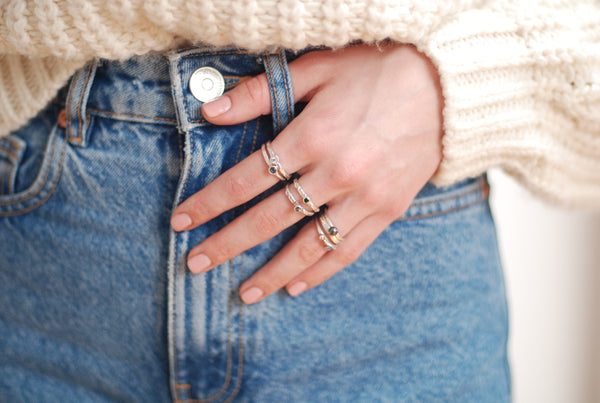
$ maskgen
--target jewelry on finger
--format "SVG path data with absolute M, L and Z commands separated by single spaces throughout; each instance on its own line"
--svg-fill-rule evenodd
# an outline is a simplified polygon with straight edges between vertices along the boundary
M 297 200 L 293 194 L 290 187 L 290 183 L 287 183 L 285 187 L 285 193 L 288 198 L 293 205 L 294 207 L 294 211 L 301 213 L 307 216 L 311 216 L 314 215 L 314 212 L 308 210 L 301 205 Z
M 299 183 L 298 179 L 293 179 L 293 183 L 296 189 L 302 198 L 302 202 L 307 206 L 314 212 L 312 213 L 318 213 L 321 209 L 313 203 L 310 198 Z
M 318 238 L 324 243 L 326 251 L 327 250 L 334 250 L 336 249 L 336 245 L 330 240 L 321 226 L 320 220 L 316 218 L 315 223 L 318 234 Z
M 319 214 L 317 221 L 319 221 L 323 230 L 328 237 L 331 242 L 336 245 L 342 242 L 344 238 L 340 235 L 338 228 L 334 226 L 330 218 L 326 215 L 325 210 Z
M 261 146 L 262 155 L 265 161 L 268 166 L 268 170 L 269 174 L 276 176 L 280 181 L 288 181 L 291 177 L 285 170 L 282 166 L 278 157 L 272 148 L 270 140 L 268 141 Z

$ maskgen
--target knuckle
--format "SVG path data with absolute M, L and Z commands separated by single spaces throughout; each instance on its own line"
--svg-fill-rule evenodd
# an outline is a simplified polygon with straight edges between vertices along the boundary
M 300 244 L 298 251 L 298 257 L 300 261 L 304 266 L 308 266 L 312 264 L 318 260 L 323 254 L 323 246 L 313 242 L 308 243 Z
M 213 215 L 213 211 L 208 204 L 202 200 L 198 199 L 192 201 L 190 207 L 186 212 L 189 213 L 192 218 L 192 220 L 196 222 L 200 222 L 205 220 Z
M 207 247 L 206 251 L 210 251 L 209 255 L 211 260 L 213 264 L 220 264 L 228 260 L 229 260 L 235 256 L 234 252 L 229 244 L 225 242 L 220 242 L 217 240 Z
M 288 279 L 283 273 L 279 273 L 275 272 L 277 273 L 273 273 L 268 277 L 262 278 L 260 281 L 260 287 L 267 295 L 278 290 L 284 286 L 288 280 Z
M 339 249 L 335 251 L 335 259 L 340 265 L 344 267 L 349 265 L 355 262 L 361 255 L 361 251 L 354 248 L 349 248 L 351 249 L 347 249 L 341 250 Z
M 310 127 L 304 131 L 308 134 L 301 137 L 298 143 L 297 148 L 299 154 L 304 155 L 310 159 L 317 159 L 321 157 L 331 148 L 329 138 L 322 130 L 322 128 L 318 127 L 312 128 Z
M 231 196 L 234 201 L 239 202 L 244 202 L 250 198 L 253 186 L 252 182 L 246 178 L 242 176 L 230 176 L 227 180 L 228 189 Z
M 238 86 L 243 95 L 250 99 L 251 102 L 256 105 L 260 105 L 263 114 L 269 113 L 270 99 L 268 92 L 268 83 L 265 75 L 263 74 L 251 78 L 240 83 Z
M 375 186 L 371 186 L 363 192 L 360 199 L 362 205 L 366 208 L 372 208 L 380 206 L 383 202 L 383 195 L 385 195 L 385 189 L 381 189 Z
M 270 236 L 273 234 L 278 233 L 281 228 L 281 224 L 279 219 L 270 212 L 263 210 L 259 210 L 254 216 L 252 221 L 255 233 L 259 235 L 261 238 Z
M 365 174 L 360 164 L 357 163 L 350 160 L 342 160 L 334 165 L 329 172 L 329 181 L 336 186 L 342 188 L 349 188 L 361 182 Z

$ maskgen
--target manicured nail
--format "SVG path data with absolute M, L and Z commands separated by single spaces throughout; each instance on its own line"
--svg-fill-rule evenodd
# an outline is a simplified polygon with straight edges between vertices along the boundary
M 212 263 L 208 256 L 204 254 L 200 254 L 193 257 L 189 258 L 188 263 L 188 267 L 192 273 L 199 273 L 204 271 L 209 268 Z
M 295 297 L 307 290 L 308 285 L 305 283 L 301 281 L 299 281 L 294 284 L 288 288 L 288 293 L 293 297 Z
M 202 107 L 202 111 L 205 116 L 210 117 L 215 117 L 220 115 L 226 112 L 230 109 L 232 104 L 230 99 L 228 95 L 223 95 L 215 100 L 204 104 Z
M 182 231 L 189 227 L 192 223 L 192 220 L 189 215 L 185 214 L 186 213 L 182 213 L 174 216 L 173 216 L 171 220 L 171 224 L 172 228 L 176 231 Z
M 247 304 L 251 304 L 256 302 L 260 300 L 264 293 L 263 292 L 260 288 L 254 286 L 245 291 L 241 294 L 241 299 Z

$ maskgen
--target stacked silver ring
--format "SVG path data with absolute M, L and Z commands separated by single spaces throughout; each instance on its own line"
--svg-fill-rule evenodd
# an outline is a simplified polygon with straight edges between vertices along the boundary
M 293 182 L 294 186 L 302 198 L 302 203 L 307 206 L 311 209 L 313 213 L 318 213 L 320 210 L 320 208 L 314 204 L 310 198 L 299 183 L 298 179 L 294 179 Z
M 271 143 L 272 142 L 268 141 L 260 147 L 261 149 L 263 157 L 268 166 L 268 170 L 269 174 L 276 176 L 280 181 L 288 181 L 291 177 L 282 166 L 279 160 L 279 158 L 272 149 Z
M 288 198 L 293 205 L 294 211 L 301 213 L 307 216 L 311 216 L 320 211 L 319 207 L 314 204 L 301 186 L 297 179 L 294 179 L 293 182 L 295 188 L 302 199 L 300 203 L 297 199 L 292 192 L 289 181 L 286 185 L 285 193 Z M 307 206 L 310 210 L 306 208 Z
M 315 222 L 319 238 L 322 240 L 325 245 L 326 250 L 335 250 L 338 244 L 339 244 L 343 241 L 343 237 L 339 234 L 339 230 L 334 226 L 332 222 L 326 214 L 324 210 L 318 216 Z

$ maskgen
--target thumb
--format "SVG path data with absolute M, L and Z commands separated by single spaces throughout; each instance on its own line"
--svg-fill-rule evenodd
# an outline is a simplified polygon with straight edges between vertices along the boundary
M 271 99 L 267 77 L 264 73 L 241 82 L 234 88 L 213 101 L 203 104 L 202 109 L 203 116 L 211 123 L 222 125 L 228 125 L 240 123 L 271 113 Z M 305 99 L 307 94 L 318 85 L 318 76 L 308 73 L 311 68 L 305 57 L 301 57 L 289 64 L 290 74 L 295 101 Z

